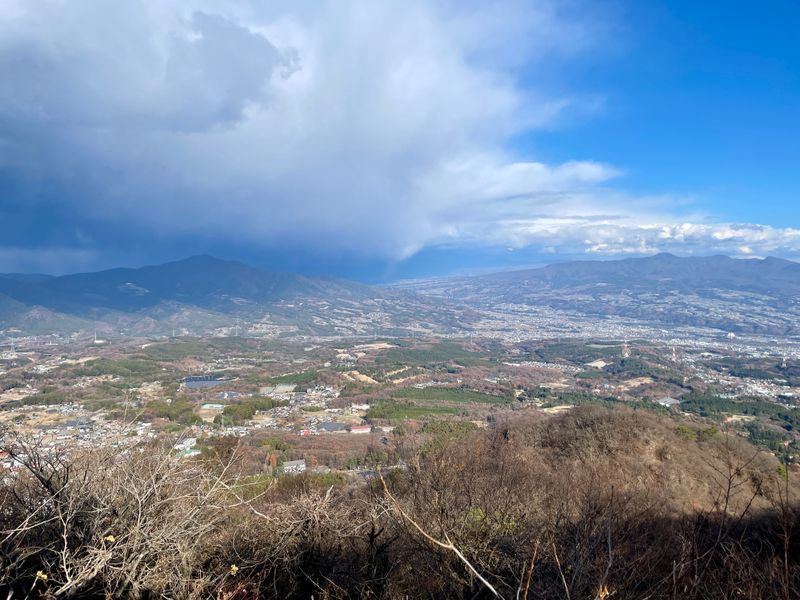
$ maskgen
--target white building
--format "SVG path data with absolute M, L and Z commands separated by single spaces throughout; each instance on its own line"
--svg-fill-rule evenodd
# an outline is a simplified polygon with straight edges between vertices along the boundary
M 302 460 L 286 461 L 283 465 L 283 472 L 287 474 L 298 474 L 303 473 L 306 469 L 306 463 L 304 459 L 300 459 Z

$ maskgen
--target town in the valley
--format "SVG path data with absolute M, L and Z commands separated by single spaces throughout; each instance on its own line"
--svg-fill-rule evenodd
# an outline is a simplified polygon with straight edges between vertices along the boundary
M 362 337 L 265 337 L 256 329 L 199 337 L 184 335 L 145 337 L 82 335 L 21 336 L 7 331 L 0 348 L 0 426 L 31 439 L 48 452 L 68 454 L 78 448 L 111 447 L 124 454 L 145 443 L 171 443 L 176 460 L 198 460 L 239 451 L 251 473 L 279 476 L 308 472 L 357 476 L 372 473 L 377 466 L 396 467 L 440 428 L 481 428 L 499 420 L 534 414 L 545 419 L 583 405 L 616 406 L 655 412 L 722 430 L 728 429 L 790 462 L 799 454 L 800 346 L 791 340 L 689 328 L 667 332 L 633 325 L 566 323 L 573 336 L 556 337 L 548 330 L 538 339 L 526 339 L 536 326 L 513 329 L 510 321 L 505 329 L 448 337 L 423 334 L 396 338 Z M 12 473 L 18 465 L 7 455 L 0 460 L 4 473 Z

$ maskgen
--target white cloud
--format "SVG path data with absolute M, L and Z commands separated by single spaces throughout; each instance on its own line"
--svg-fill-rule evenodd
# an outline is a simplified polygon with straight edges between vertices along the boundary
M 659 199 L 625 197 L 607 187 L 622 173 L 618 167 L 587 160 L 548 165 L 509 151 L 515 138 L 594 108 L 598 99 L 557 96 L 537 87 L 537 74 L 609 41 L 589 3 L 564 3 L 553 0 L 490 3 L 408 0 L 404 2 L 323 1 L 306 3 L 205 0 L 108 2 L 104 0 L 0 0 L 0 123 L 10 124 L 0 131 L 0 170 L 30 182 L 46 181 L 48 194 L 88 219 L 165 235 L 222 237 L 256 246 L 288 240 L 393 259 L 402 258 L 430 245 L 477 244 L 603 254 L 647 253 L 665 249 L 749 252 L 799 251 L 798 232 L 751 225 L 713 224 L 676 215 Z M 26 186 L 34 191 L 13 200 L 33 211 L 40 202 L 40 185 Z
M 552 238 L 558 238 L 560 242 L 559 251 L 566 253 L 584 253 L 607 256 L 652 254 L 667 251 L 682 254 L 698 254 L 721 253 L 737 256 L 770 255 L 780 255 L 800 259 L 800 229 L 778 228 L 764 225 L 727 223 L 677 223 L 669 226 L 662 223 L 672 217 L 664 216 L 660 224 L 639 224 L 628 219 L 600 222 L 578 219 L 571 223 L 563 224 L 554 235 L 542 235 L 540 230 L 526 240 L 527 244 L 549 244 L 552 248 Z
M 561 26 L 578 35 L 578 25 L 561 21 L 555 3 L 541 2 L 538 11 L 515 7 L 524 20 L 509 19 L 508 8 L 420 2 L 326 2 L 298 10 L 291 2 L 265 13 L 256 3 L 192 1 L 166 4 L 152 0 L 136 0 L 113 6 L 100 0 L 8 2 L 0 22 L 0 118 L 15 121 L 18 131 L 9 133 L 2 162 L 13 169 L 57 181 L 64 189 L 64 199 L 91 216 L 177 231 L 234 235 L 255 241 L 306 231 L 332 245 L 359 246 L 386 256 L 401 255 L 436 238 L 443 225 L 434 216 L 453 203 L 451 188 L 460 184 L 447 174 L 454 160 L 479 161 L 486 152 L 498 152 L 510 136 L 551 123 L 568 104 L 561 98 L 547 98 L 516 84 L 511 74 L 492 64 L 499 36 L 511 44 L 533 37 L 549 42 L 527 50 L 528 55 L 571 51 L 579 43 L 573 36 L 567 44 L 558 33 Z M 537 179 L 545 169 L 562 184 L 585 165 L 530 166 L 527 173 L 500 163 L 497 172 L 484 174 L 496 186 L 523 185 L 526 177 Z M 439 179 L 444 190 L 420 190 L 421 181 Z M 18 152 L 22 137 L 36 148 L 29 154 Z M 519 180 L 514 184 L 498 181 L 504 172 Z M 444 206 L 437 196 L 449 196 Z

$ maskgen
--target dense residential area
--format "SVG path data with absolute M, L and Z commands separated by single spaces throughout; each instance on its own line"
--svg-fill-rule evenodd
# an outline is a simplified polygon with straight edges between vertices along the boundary
M 673 346 L 661 341 L 580 339 L 520 342 L 474 338 L 465 339 L 277 340 L 238 337 L 95 340 L 58 341 L 22 337 L 7 343 L 0 358 L 3 369 L 0 414 L 3 423 L 37 439 L 53 453 L 81 448 L 108 447 L 124 451 L 164 436 L 174 437 L 183 457 L 192 457 L 235 439 L 239 445 L 264 449 L 259 456 L 263 472 L 276 472 L 274 461 L 305 460 L 313 469 L 345 471 L 368 467 L 371 456 L 407 460 L 399 450 L 404 436 L 424 432 L 436 423 L 456 423 L 469 428 L 486 428 L 499 421 L 521 415 L 543 418 L 582 406 L 626 407 L 696 424 L 706 423 L 747 438 L 789 463 L 795 461 L 800 390 L 800 358 L 795 347 L 747 346 L 747 342 L 720 336 L 718 340 L 673 340 Z M 185 437 L 194 440 L 190 451 L 180 444 Z M 3 466 L 14 469 L 7 458 Z

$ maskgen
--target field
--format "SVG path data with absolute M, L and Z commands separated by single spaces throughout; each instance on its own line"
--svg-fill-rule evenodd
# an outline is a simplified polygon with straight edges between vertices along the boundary
M 455 408 L 442 406 L 430 406 L 399 402 L 387 401 L 379 401 L 369 408 L 366 415 L 369 420 L 377 419 L 388 420 L 415 419 L 425 418 L 434 416 L 453 415 L 457 414 L 461 411 Z
M 505 404 L 511 400 L 508 396 L 498 396 L 484 393 L 464 388 L 442 387 L 428 387 L 426 388 L 402 388 L 391 392 L 392 397 L 427 402 Z

